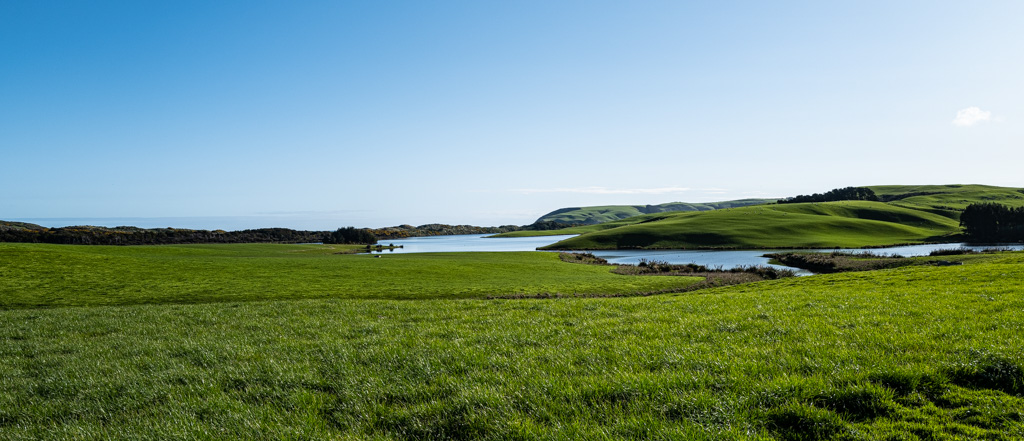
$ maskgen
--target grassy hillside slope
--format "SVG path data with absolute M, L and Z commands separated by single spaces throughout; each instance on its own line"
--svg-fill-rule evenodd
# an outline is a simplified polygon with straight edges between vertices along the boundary
M 691 203 L 675 202 L 656 205 L 626 205 L 575 207 L 559 209 L 540 217 L 536 222 L 558 222 L 576 224 L 598 224 L 641 215 L 668 212 L 708 211 L 718 209 L 764 204 L 774 202 L 776 199 L 744 199 L 730 201 L 701 203 Z
M 932 185 L 900 186 L 868 186 L 885 202 L 857 202 L 853 201 L 811 204 L 776 204 L 721 210 L 717 212 L 682 213 L 641 216 L 623 219 L 620 223 L 551 232 L 581 235 L 552 245 L 548 249 L 678 248 L 774 248 L 797 247 L 857 247 L 957 240 L 959 214 L 971 203 L 992 202 L 1013 206 L 1024 206 L 1024 189 L 975 185 Z
M 29 308 L 0 311 L 0 439 L 366 439 L 370 440 L 645 439 L 731 440 L 1021 439 L 1024 435 L 1024 348 L 1018 331 L 1024 324 L 1024 255 L 1015 252 L 976 266 L 924 267 L 788 279 L 682 295 L 629 298 L 496 301 L 431 299 L 409 301 L 332 299 L 266 301 L 243 285 L 233 289 L 237 302 L 210 304 L 107 306 L 99 295 L 79 307 Z M 73 287 L 59 272 L 37 276 L 57 296 Z M 201 267 L 222 250 L 196 249 L 192 254 Z M 124 280 L 152 278 L 128 265 L 116 278 Z M 79 269 L 82 274 L 105 271 L 102 257 Z M 417 285 L 407 285 L 410 298 L 422 298 Z M 290 280 L 305 287 L 309 277 Z M 0 286 L 11 283 L 8 271 Z
M 955 218 L 959 218 L 959 212 L 971 204 L 988 202 L 997 203 L 1014 207 L 1024 206 L 1024 189 L 981 185 L 891 185 L 887 186 L 868 186 L 883 200 L 903 207 L 928 210 Z
M 854 247 L 941 241 L 958 231 L 958 221 L 940 215 L 879 202 L 849 201 L 845 202 L 794 204 L 755 206 L 695 213 L 667 213 L 647 218 L 640 222 L 585 234 L 553 244 L 547 249 L 677 248 L 775 248 L 798 247 Z

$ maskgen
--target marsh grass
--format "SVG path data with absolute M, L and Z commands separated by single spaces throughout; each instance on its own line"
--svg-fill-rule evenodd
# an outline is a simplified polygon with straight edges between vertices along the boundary
M 948 256 L 959 255 L 982 254 L 990 254 L 1013 251 L 1009 247 L 992 246 L 994 247 L 989 247 L 978 250 L 965 247 L 933 250 L 928 256 Z
M 605 259 L 596 256 L 591 253 L 579 252 L 561 252 L 559 255 L 560 260 L 570 263 L 577 263 L 595 265 L 609 265 L 609 262 Z
M 713 274 L 723 275 L 728 274 L 748 274 L 754 276 L 759 280 L 772 280 L 795 276 L 795 272 L 791 270 L 762 265 L 743 265 L 725 269 L 721 266 L 710 268 L 704 265 L 694 263 L 682 264 L 673 264 L 663 261 L 641 259 L 637 265 L 617 265 L 614 272 L 618 274 L 629 275 L 665 275 L 680 276 L 700 274 L 702 275 Z
M 907 257 L 896 254 L 854 253 L 835 252 L 827 253 L 805 252 L 771 253 L 764 255 L 774 262 L 780 264 L 808 270 L 817 273 L 831 273 L 855 271 L 870 271 L 912 266 L 952 266 L 973 263 L 1012 261 L 1019 259 L 1022 253 L 1003 248 L 994 247 L 976 251 L 968 248 L 935 250 L 929 256 Z
M 816 273 L 831 273 L 853 271 L 865 271 L 887 269 L 920 264 L 917 260 L 904 258 L 903 256 L 879 255 L 869 253 L 859 254 L 836 252 L 829 253 L 795 252 L 788 253 L 771 253 L 764 255 L 783 265 L 809 270 Z

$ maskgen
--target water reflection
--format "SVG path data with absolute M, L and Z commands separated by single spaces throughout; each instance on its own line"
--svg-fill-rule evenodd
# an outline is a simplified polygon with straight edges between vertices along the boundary
M 831 252 L 838 250 L 829 248 L 812 250 L 725 250 L 720 251 L 708 250 L 614 250 L 592 251 L 593 254 L 615 264 L 637 264 L 643 259 L 649 261 L 663 261 L 674 264 L 696 263 L 707 267 L 728 269 L 740 266 L 761 265 L 768 265 L 780 268 L 790 268 L 785 266 L 769 265 L 769 259 L 761 256 L 767 253 L 794 251 L 805 251 Z M 382 245 L 392 244 L 403 248 L 391 250 L 384 250 L 379 253 L 471 252 L 533 251 L 541 247 L 572 237 L 571 235 L 507 238 L 490 238 L 485 235 L 453 235 L 444 236 L 420 237 L 380 241 Z M 856 253 L 873 253 L 882 255 L 925 256 L 935 250 L 944 249 L 966 248 L 979 250 L 995 246 L 1016 250 L 1024 250 L 1024 244 L 990 245 L 968 245 L 960 243 L 947 243 L 890 247 L 886 248 L 841 249 L 837 251 Z M 804 270 L 801 274 L 811 274 Z
M 964 248 L 979 250 L 996 247 L 1017 250 L 1024 250 L 1024 244 L 970 245 L 961 243 L 949 243 L 945 244 L 924 244 L 881 248 L 839 249 L 829 248 L 825 249 L 775 250 L 622 250 L 595 251 L 592 253 L 613 263 L 624 264 L 638 264 L 641 259 L 663 261 L 675 264 L 697 263 L 712 268 L 719 266 L 725 269 L 741 266 L 756 265 L 768 265 L 769 259 L 761 256 L 768 253 L 799 252 L 830 252 L 837 251 L 856 254 L 871 253 L 879 255 L 898 255 L 906 257 L 926 256 L 935 250 Z M 783 269 L 788 267 L 776 266 Z
M 638 264 L 641 260 L 652 261 L 662 261 L 674 264 L 682 264 L 695 263 L 713 269 L 719 268 L 726 269 L 742 266 L 764 265 L 787 269 L 793 269 L 786 266 L 769 264 L 769 259 L 761 256 L 767 253 L 777 251 L 753 250 L 729 250 L 723 251 L 701 250 L 607 250 L 605 251 L 591 251 L 595 255 L 605 259 L 614 264 Z
M 444 236 L 415 237 L 411 238 L 388 240 L 381 240 L 379 244 L 401 246 L 402 248 L 390 251 L 385 249 L 382 253 L 416 253 L 439 252 L 497 252 L 520 251 L 534 251 L 539 247 L 545 246 L 575 236 L 569 235 L 530 237 L 502 238 L 490 238 L 485 235 L 450 235 Z

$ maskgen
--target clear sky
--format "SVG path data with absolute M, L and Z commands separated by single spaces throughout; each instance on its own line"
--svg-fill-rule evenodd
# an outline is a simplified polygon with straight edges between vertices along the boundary
M 529 223 L 549 211 L 567 206 L 709 201 L 804 194 L 860 185 L 976 183 L 1024 188 L 1024 1 L 705 1 L 324 1 L 0 1 L 0 220 L 30 220 L 50 227 L 70 223 L 236 229 L 275 226 L 315 229 L 433 223 L 492 225 Z

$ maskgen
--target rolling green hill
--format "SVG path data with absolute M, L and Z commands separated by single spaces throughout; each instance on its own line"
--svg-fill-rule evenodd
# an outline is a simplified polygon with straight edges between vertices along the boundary
M 546 249 L 683 248 L 814 248 L 878 246 L 896 244 L 946 241 L 958 232 L 958 221 L 940 215 L 879 202 L 851 201 L 839 202 L 757 206 L 693 213 L 666 213 L 650 217 L 638 223 L 588 233 L 553 244 Z
M 1024 189 L 981 185 L 890 185 L 886 186 L 873 186 L 869 187 L 884 201 L 900 206 L 909 208 L 927 210 L 951 217 L 958 218 L 960 212 L 973 203 L 983 203 L 988 202 L 997 203 L 1014 207 L 1024 206 Z
M 539 218 L 536 222 L 558 222 L 572 224 L 598 224 L 623 219 L 640 215 L 670 212 L 708 211 L 712 210 L 762 204 L 774 202 L 776 199 L 744 199 L 730 201 L 703 203 L 691 203 L 675 202 L 656 205 L 622 205 L 579 207 L 562 208 L 549 213 Z
M 976 185 L 922 185 L 918 186 L 868 186 L 885 202 L 848 201 L 817 203 L 758 205 L 702 212 L 682 212 L 637 216 L 610 223 L 550 232 L 581 235 L 550 245 L 547 249 L 686 248 L 814 248 L 879 246 L 931 242 L 947 242 L 959 240 L 959 214 L 969 203 L 994 202 L 1012 206 L 1024 206 L 1024 189 Z

